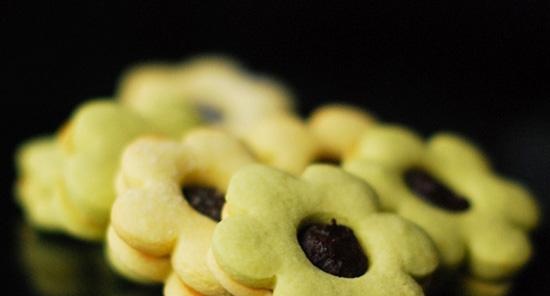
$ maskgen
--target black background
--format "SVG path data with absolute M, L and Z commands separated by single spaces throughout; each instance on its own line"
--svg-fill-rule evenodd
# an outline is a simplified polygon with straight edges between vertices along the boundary
M 426 135 L 438 130 L 453 130 L 468 136 L 488 154 L 496 169 L 503 174 L 527 183 L 543 206 L 549 203 L 550 143 L 550 74 L 550 1 L 478 1 L 474 4 L 412 1 L 365 1 L 362 5 L 340 2 L 332 6 L 315 3 L 230 3 L 187 2 L 171 5 L 155 1 L 122 3 L 76 2 L 69 4 L 42 1 L 37 3 L 1 4 L 3 77 L 1 85 L 1 96 L 3 129 L 2 158 L 2 228 L 9 234 L 3 241 L 7 246 L 4 276 L 21 295 L 28 294 L 28 278 L 13 258 L 15 230 L 20 213 L 13 201 L 11 190 L 14 179 L 13 151 L 23 140 L 35 135 L 53 132 L 79 103 L 89 98 L 112 95 L 120 71 L 135 62 L 160 59 L 172 61 L 202 53 L 221 53 L 233 56 L 253 70 L 271 74 L 285 82 L 297 94 L 300 112 L 305 115 L 317 105 L 334 101 L 354 103 L 370 110 L 386 121 L 406 124 Z M 550 289 L 545 285 L 550 279 L 546 264 L 550 264 L 550 231 L 547 222 L 533 235 L 537 256 L 521 275 L 515 292 L 519 295 L 550 295 Z

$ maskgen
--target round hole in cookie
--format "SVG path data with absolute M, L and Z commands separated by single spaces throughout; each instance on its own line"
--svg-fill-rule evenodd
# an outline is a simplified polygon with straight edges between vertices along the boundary
M 317 158 L 312 162 L 314 163 L 321 164 L 325 164 L 339 166 L 341 165 L 341 159 L 337 158 L 338 157 L 326 156 L 322 156 Z
M 187 185 L 182 187 L 182 192 L 184 197 L 192 208 L 204 215 L 217 222 L 221 221 L 221 214 L 224 203 L 225 203 L 224 194 L 216 189 L 217 188 L 211 186 L 197 185 Z
M 368 268 L 368 259 L 354 234 L 352 229 L 346 226 L 337 224 L 336 219 L 332 219 L 331 224 L 308 222 L 299 227 L 297 237 L 302 250 L 310 262 L 318 268 L 330 274 L 340 277 L 351 278 L 355 278 L 365 274 Z
M 201 104 L 196 104 L 196 107 L 198 111 L 200 116 L 205 122 L 212 123 L 217 123 L 222 122 L 224 118 L 223 113 L 220 109 L 216 107 L 211 105 Z
M 412 167 L 405 171 L 403 175 L 403 179 L 408 187 L 415 195 L 428 202 L 440 208 L 453 212 L 462 212 L 468 210 L 470 206 L 469 200 L 453 191 L 441 181 L 436 178 L 425 169 L 417 167 Z

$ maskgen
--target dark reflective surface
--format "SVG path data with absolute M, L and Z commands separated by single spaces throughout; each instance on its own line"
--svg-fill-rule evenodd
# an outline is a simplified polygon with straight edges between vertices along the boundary
M 93 244 L 77 241 L 61 235 L 39 232 L 32 229 L 19 218 L 15 218 L 13 230 L 13 241 L 15 246 L 8 258 L 14 261 L 8 266 L 13 280 L 9 282 L 14 291 L 11 295 L 52 296 L 95 295 L 116 296 L 162 296 L 162 286 L 149 286 L 132 283 L 113 273 L 107 263 L 101 244 Z M 516 279 L 511 285 L 510 296 L 529 295 L 545 295 L 545 288 L 537 285 L 542 277 L 547 271 L 545 263 L 549 256 L 543 250 L 548 250 L 550 246 L 547 239 L 548 229 L 541 229 L 534 234 L 534 242 L 537 252 L 534 259 Z M 428 295 L 437 296 L 453 295 L 460 296 L 461 282 L 457 281 L 450 281 L 449 275 L 439 272 L 424 282 Z
M 112 272 L 103 253 L 102 245 L 81 242 L 59 235 L 44 233 L 36 231 L 18 219 L 15 224 L 14 238 L 15 242 L 15 251 L 13 255 L 16 263 L 16 269 L 14 270 L 23 281 L 21 286 L 15 287 L 18 295 L 56 296 L 93 295 L 148 296 L 162 295 L 162 286 L 144 286 L 128 282 Z

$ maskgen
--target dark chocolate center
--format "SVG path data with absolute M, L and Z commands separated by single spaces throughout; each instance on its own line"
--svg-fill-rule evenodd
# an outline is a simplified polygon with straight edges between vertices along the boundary
M 404 180 L 411 191 L 421 198 L 441 208 L 454 212 L 460 212 L 465 211 L 470 208 L 470 204 L 466 198 L 455 193 L 440 181 L 435 178 L 424 170 L 419 168 L 411 168 L 404 173 Z
M 341 160 L 337 158 L 331 157 L 320 157 L 315 160 L 314 163 L 328 164 L 331 165 L 340 166 L 341 164 Z
M 217 108 L 209 105 L 199 104 L 196 105 L 201 118 L 205 121 L 209 123 L 218 123 L 222 121 L 223 119 L 223 115 L 221 111 Z
M 221 214 L 222 208 L 225 202 L 224 194 L 212 187 L 202 186 L 184 186 L 182 190 L 184 196 L 187 201 L 191 206 L 193 208 L 200 213 L 209 217 L 215 221 L 219 222 L 221 219 Z
M 299 229 L 298 234 L 298 240 L 301 247 L 305 254 L 312 264 L 326 272 L 336 276 L 350 278 L 358 277 L 364 274 L 368 268 L 368 260 L 353 232 L 350 228 L 341 225 L 337 225 L 335 220 L 332 220 L 332 224 L 308 224 Z

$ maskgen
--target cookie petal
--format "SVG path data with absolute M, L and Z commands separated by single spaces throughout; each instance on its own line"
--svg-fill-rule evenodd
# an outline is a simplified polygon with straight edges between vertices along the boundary
M 74 151 L 80 153 L 89 153 L 96 156 L 99 153 L 105 157 L 110 159 L 118 157 L 121 150 L 129 140 L 134 138 L 143 132 L 151 130 L 141 116 L 114 102 L 106 100 L 94 100 L 83 105 L 76 111 L 72 118 L 70 131 L 67 137 L 69 143 L 64 143 L 64 147 L 69 151 Z
M 427 144 L 429 157 L 435 159 L 432 161 L 443 164 L 448 171 L 483 171 L 487 172 L 490 170 L 490 166 L 485 155 L 475 146 L 459 135 L 448 133 L 440 133 L 431 137 Z
M 399 213 L 402 217 L 406 218 L 422 228 L 428 233 L 434 242 L 437 248 L 443 264 L 448 267 L 457 267 L 464 261 L 466 249 L 464 239 L 461 233 L 461 215 L 439 210 L 433 206 L 425 203 L 410 193 L 408 193 L 409 197 L 404 200 L 400 205 Z
M 310 165 L 303 174 L 302 179 L 309 181 L 314 189 L 321 198 L 311 200 L 310 208 L 331 209 L 331 212 L 344 219 L 354 220 L 363 218 L 367 214 L 375 212 L 378 207 L 378 202 L 372 189 L 368 184 L 336 167 L 328 165 Z M 348 196 L 352 196 L 356 198 L 343 198 Z
M 469 221 L 465 226 L 469 230 L 465 233 L 467 239 L 470 256 L 470 269 L 475 276 L 487 279 L 501 279 L 512 275 L 522 266 L 527 262 L 531 254 L 531 247 L 529 240 L 524 231 L 506 224 L 494 217 L 477 217 L 477 219 Z
M 408 273 L 416 277 L 420 278 L 428 275 L 434 271 L 438 265 L 438 260 L 435 249 L 429 237 L 425 232 L 415 225 L 392 214 L 377 214 L 367 218 L 362 222 L 358 228 L 358 234 L 369 251 L 369 255 L 374 265 L 379 264 L 384 265 L 387 269 L 395 268 L 397 269 L 402 268 Z
M 113 206 L 111 214 L 111 223 L 119 236 L 125 240 L 128 244 L 137 249 L 152 255 L 161 256 L 166 255 L 170 253 L 174 245 L 180 229 L 181 220 L 187 217 L 197 215 L 188 207 L 180 205 L 185 202 L 181 196 L 180 190 L 172 184 L 160 183 L 150 183 L 147 187 L 128 191 L 124 194 L 118 197 Z
M 374 127 L 365 132 L 359 141 L 354 151 L 348 159 L 368 159 L 382 163 L 387 166 L 395 168 L 406 168 L 416 165 L 422 160 L 424 149 L 424 145 L 420 137 L 413 132 L 400 126 L 392 126 L 391 125 Z
M 130 66 L 119 78 L 118 87 L 116 91 L 116 97 L 126 104 L 134 104 L 137 106 L 142 106 L 148 104 L 143 101 L 163 95 L 176 93 L 174 78 L 175 67 L 166 63 L 147 63 Z
M 219 267 L 237 281 L 253 288 L 271 288 L 275 282 L 275 272 L 281 263 L 280 252 L 285 250 L 280 241 L 277 241 L 278 236 L 265 227 L 263 222 L 250 217 L 229 217 L 219 223 L 214 232 L 212 247 L 212 252 Z
M 533 195 L 525 187 L 518 183 L 499 177 L 494 177 L 489 179 L 484 183 L 478 185 L 483 188 L 483 193 L 489 196 L 497 196 L 500 198 L 492 200 L 494 208 L 499 210 L 509 219 L 511 223 L 515 224 L 521 228 L 528 230 L 532 229 L 537 225 L 540 218 L 540 213 Z
M 280 115 L 267 118 L 259 122 L 244 139 L 251 149 L 261 162 L 293 174 L 300 174 L 305 168 L 310 163 L 319 155 L 320 149 L 319 143 L 312 133 L 308 130 L 306 125 L 297 118 L 286 115 Z
M 358 108 L 351 106 L 335 104 L 326 105 L 316 109 L 310 117 L 308 121 L 308 125 L 312 132 L 317 138 L 322 146 L 323 154 L 330 158 L 341 159 L 344 155 L 349 154 L 350 150 L 354 147 L 361 134 L 371 127 L 376 123 L 376 119 L 372 115 L 365 112 Z
M 227 293 L 214 277 L 207 265 L 206 259 L 210 248 L 212 236 L 217 223 L 203 216 L 197 216 L 197 218 L 183 225 L 179 236 L 179 240 L 173 252 L 172 259 L 172 266 L 179 279 L 188 286 L 204 295 L 227 295 Z
M 402 198 L 401 197 L 405 195 L 407 190 L 404 186 L 401 186 L 403 182 L 401 172 L 390 167 L 371 161 L 358 159 L 356 160 L 347 161 L 343 166 L 345 170 L 362 179 L 365 180 L 374 187 L 378 195 L 383 197 L 379 201 L 382 208 L 386 210 L 390 210 L 394 211 L 398 208 Z
M 319 196 L 311 195 L 309 187 L 293 176 L 281 171 L 277 171 L 265 166 L 253 164 L 243 168 L 234 175 L 228 188 L 226 196 L 226 202 L 230 205 L 232 214 L 240 214 L 245 212 L 250 215 L 257 218 L 266 219 L 265 223 L 273 223 L 282 227 L 289 223 L 294 226 L 296 218 L 300 216 L 303 202 L 301 198 L 295 198 L 299 196 L 307 197 L 313 199 L 319 199 Z
M 184 182 L 188 183 L 209 184 L 213 185 L 222 192 L 225 192 L 231 178 L 237 170 L 246 165 L 255 162 L 255 160 L 243 144 L 235 137 L 223 131 L 210 128 L 198 128 L 189 132 L 185 137 L 182 144 L 189 152 L 185 152 L 184 158 L 187 164 L 184 165 L 192 169 L 186 174 Z
M 179 181 L 185 170 L 189 171 L 193 168 L 189 162 L 185 162 L 182 155 L 184 152 L 176 142 L 165 140 L 158 140 L 162 138 L 150 137 L 141 137 L 129 145 L 123 152 L 119 175 L 124 182 L 126 188 L 136 188 L 144 185 L 145 182 L 152 180 L 171 180 L 175 182 Z

